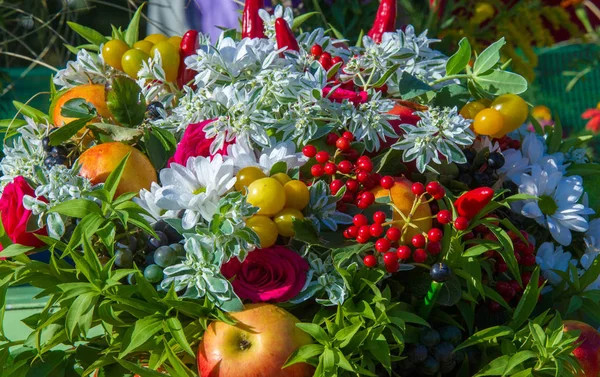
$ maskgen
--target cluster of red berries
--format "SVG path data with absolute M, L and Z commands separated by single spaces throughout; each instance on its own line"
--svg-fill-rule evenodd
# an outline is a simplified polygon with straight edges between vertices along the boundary
M 512 306 L 515 306 L 520 300 L 522 296 L 524 288 L 529 284 L 532 276 L 532 272 L 526 271 L 521 274 L 522 286 L 515 280 L 505 281 L 497 281 L 495 288 L 498 293 L 502 296 L 504 300 Z M 495 312 L 501 310 L 501 305 L 495 301 L 489 300 L 488 303 L 488 307 L 490 311 Z M 542 276 L 539 275 L 538 286 L 542 286 L 545 280 Z
M 514 254 L 518 264 L 524 267 L 530 267 L 536 265 L 535 248 L 533 243 L 523 241 L 517 233 L 510 231 L 506 233 L 510 236 L 514 246 Z M 489 258 L 495 260 L 494 271 L 499 275 L 504 273 L 509 269 L 506 263 L 498 252 L 494 250 L 490 250 L 485 254 Z M 497 237 L 487 229 L 487 227 L 481 225 L 474 228 L 474 232 L 481 237 L 488 240 L 497 241 Z M 528 236 L 527 232 L 521 231 L 523 238 L 527 240 Z
M 335 65 L 339 63 L 343 63 L 343 59 L 338 56 L 332 56 L 328 52 L 324 52 L 322 46 L 318 44 L 316 44 L 311 47 L 311 54 L 314 58 L 316 60 L 320 63 L 324 70 L 328 70 Z
M 514 149 L 518 149 L 522 146 L 519 140 L 511 139 L 511 138 L 507 136 L 503 136 L 502 138 L 496 139 L 496 140 L 499 144 L 501 150 L 505 150 L 510 148 Z

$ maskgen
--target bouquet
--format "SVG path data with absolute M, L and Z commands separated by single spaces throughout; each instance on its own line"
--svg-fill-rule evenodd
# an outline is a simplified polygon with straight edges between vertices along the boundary
M 543 126 L 529 114 L 528 104 L 518 95 L 527 89 L 527 81 L 499 61 L 504 38 L 477 52 L 464 38 L 450 58 L 433 48 L 436 41 L 410 27 L 395 30 L 396 1 L 382 0 L 372 29 L 354 46 L 322 29 L 301 33 L 303 17 L 294 18 L 290 9 L 276 8 L 272 15 L 260 8 L 262 1 L 246 0 L 241 31 L 225 30 L 216 43 L 193 30 L 178 38 L 155 34 L 138 41 L 139 8 L 126 30 L 115 28 L 109 37 L 77 23 L 69 25 L 89 43 L 69 48 L 78 56 L 50 82 L 51 104 L 48 114 L 21 103 L 14 103 L 23 118 L 2 121 L 6 133 L 2 169 L 0 292 L 3 317 L 7 288 L 25 283 L 38 288 L 47 305 L 22 321 L 32 330 L 27 339 L 9 339 L 0 331 L 1 376 L 297 376 L 598 376 L 600 369 L 600 334 L 593 328 L 599 324 L 600 222 L 593 217 L 600 206 L 589 180 L 600 171 L 600 165 L 591 163 L 584 148 L 587 137 L 564 138 L 560 122 Z

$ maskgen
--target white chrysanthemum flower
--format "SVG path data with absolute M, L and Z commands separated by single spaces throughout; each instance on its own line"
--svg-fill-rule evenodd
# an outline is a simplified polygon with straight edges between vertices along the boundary
M 222 156 L 216 155 L 210 160 L 203 157 L 190 157 L 185 166 L 174 163 L 168 168 L 161 170 L 160 179 L 163 187 L 155 192 L 156 205 L 163 209 L 175 211 L 184 210 L 182 225 L 185 229 L 190 229 L 197 225 L 201 219 L 209 221 L 215 213 L 219 199 L 233 187 L 235 181 L 233 160 L 223 161 Z
M 275 139 L 271 139 L 271 143 L 274 147 L 269 147 L 262 150 L 262 152 L 254 150 L 243 141 L 228 146 L 228 155 L 225 159 L 231 159 L 236 169 L 236 171 L 244 167 L 253 166 L 259 167 L 265 174 L 269 174 L 273 166 L 279 162 L 285 162 L 288 170 L 302 166 L 309 160 L 301 153 L 297 153 L 295 144 L 290 141 L 277 143 Z
M 570 252 L 565 252 L 561 246 L 556 247 L 550 242 L 543 243 L 538 249 L 536 256 L 536 262 L 540 267 L 543 276 L 554 286 L 558 285 L 562 282 L 562 278 L 552 270 L 556 270 L 566 272 L 569 268 L 569 264 L 577 265 L 577 261 L 573 259 Z
M 600 252 L 600 218 L 596 218 L 589 222 L 589 226 L 584 238 L 586 245 L 586 252 Z
M 105 64 L 100 53 L 94 56 L 84 49 L 81 49 L 77 54 L 76 60 L 68 62 L 66 68 L 59 71 L 54 78 L 54 84 L 61 87 L 70 88 L 80 85 L 89 83 L 100 84 L 105 84 L 110 76 L 110 67 Z
M 548 228 L 554 239 L 563 246 L 569 246 L 572 240 L 571 231 L 584 232 L 588 230 L 588 223 L 585 216 L 593 214 L 594 210 L 579 202 L 583 195 L 583 183 L 581 177 L 577 176 L 564 177 L 555 164 L 551 159 L 543 167 L 539 165 L 533 165 L 531 174 L 522 174 L 519 192 L 535 196 L 539 199 L 522 201 L 516 204 L 513 210 L 520 208 L 519 212 L 524 216 L 533 219 L 541 225 Z
M 496 151 L 500 152 L 500 146 L 498 142 L 494 142 L 490 137 L 486 136 L 481 136 L 477 138 L 476 138 L 473 144 L 472 148 L 477 152 L 479 152 L 485 149 L 486 149 L 490 152 L 496 152 Z
M 521 183 L 521 178 L 524 173 L 530 171 L 531 167 L 529 163 L 529 159 L 523 156 L 522 152 L 520 150 L 512 149 L 508 149 L 503 152 L 505 160 L 505 164 L 497 171 L 502 178 L 502 180 L 507 179 L 513 182 L 518 185 Z
M 173 218 L 177 217 L 177 211 L 173 210 L 166 210 L 162 208 L 157 205 L 157 193 L 162 187 L 153 181 L 151 185 L 150 191 L 143 189 L 140 192 L 138 197 L 133 198 L 133 201 L 142 207 L 150 216 L 144 216 L 148 222 L 153 223 L 161 219 L 169 218 Z
M 259 9 L 259 15 L 264 22 L 265 34 L 269 39 L 275 39 L 275 20 L 278 18 L 283 18 L 288 24 L 291 28 L 293 25 L 294 16 L 293 15 L 293 9 L 288 7 L 284 7 L 281 5 L 277 5 L 274 10 L 273 15 L 271 15 L 264 9 Z

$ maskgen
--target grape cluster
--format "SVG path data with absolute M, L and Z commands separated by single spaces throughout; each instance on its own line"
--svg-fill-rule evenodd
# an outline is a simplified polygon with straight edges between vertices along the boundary
M 42 139 L 42 145 L 46 154 L 44 161 L 45 167 L 49 169 L 56 165 L 61 165 L 70 166 L 70 160 L 69 158 L 70 150 L 64 146 L 60 145 L 54 146 L 50 145 L 50 138 L 51 137 L 47 136 Z
M 461 350 L 454 352 L 455 347 L 463 341 L 463 334 L 459 328 L 454 326 L 445 326 L 438 329 L 430 328 L 426 328 L 422 329 L 419 335 L 419 342 L 406 348 L 403 354 L 406 358 L 397 366 L 398 372 L 401 376 L 423 376 L 446 375 L 452 373 L 456 368 L 465 358 L 465 353 Z

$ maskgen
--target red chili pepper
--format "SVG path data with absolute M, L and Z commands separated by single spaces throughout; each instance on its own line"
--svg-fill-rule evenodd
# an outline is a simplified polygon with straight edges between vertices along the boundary
M 482 187 L 467 192 L 462 195 L 455 201 L 454 205 L 459 216 L 464 217 L 470 220 L 476 216 L 492 199 L 494 195 L 494 190 L 489 187 Z
M 266 38 L 264 31 L 264 23 L 259 15 L 259 11 L 263 6 L 265 0 L 246 0 L 245 2 L 242 19 L 242 38 Z
M 372 39 L 377 43 L 380 43 L 382 40 L 383 33 L 388 32 L 392 32 L 396 30 L 397 4 L 397 0 L 381 0 L 375 20 L 373 26 L 369 32 L 368 31 L 368 36 Z
M 179 88 L 183 88 L 184 85 L 189 83 L 194 77 L 197 73 L 196 71 L 187 68 L 184 60 L 187 57 L 196 54 L 197 49 L 199 48 L 199 44 L 198 31 L 194 30 L 189 30 L 184 34 L 180 43 L 179 53 L 180 55 L 180 65 L 178 73 L 177 82 Z
M 287 50 L 299 51 L 299 46 L 293 33 L 286 20 L 282 18 L 277 18 L 275 22 L 275 27 L 276 37 L 278 49 L 281 49 L 287 46 Z

